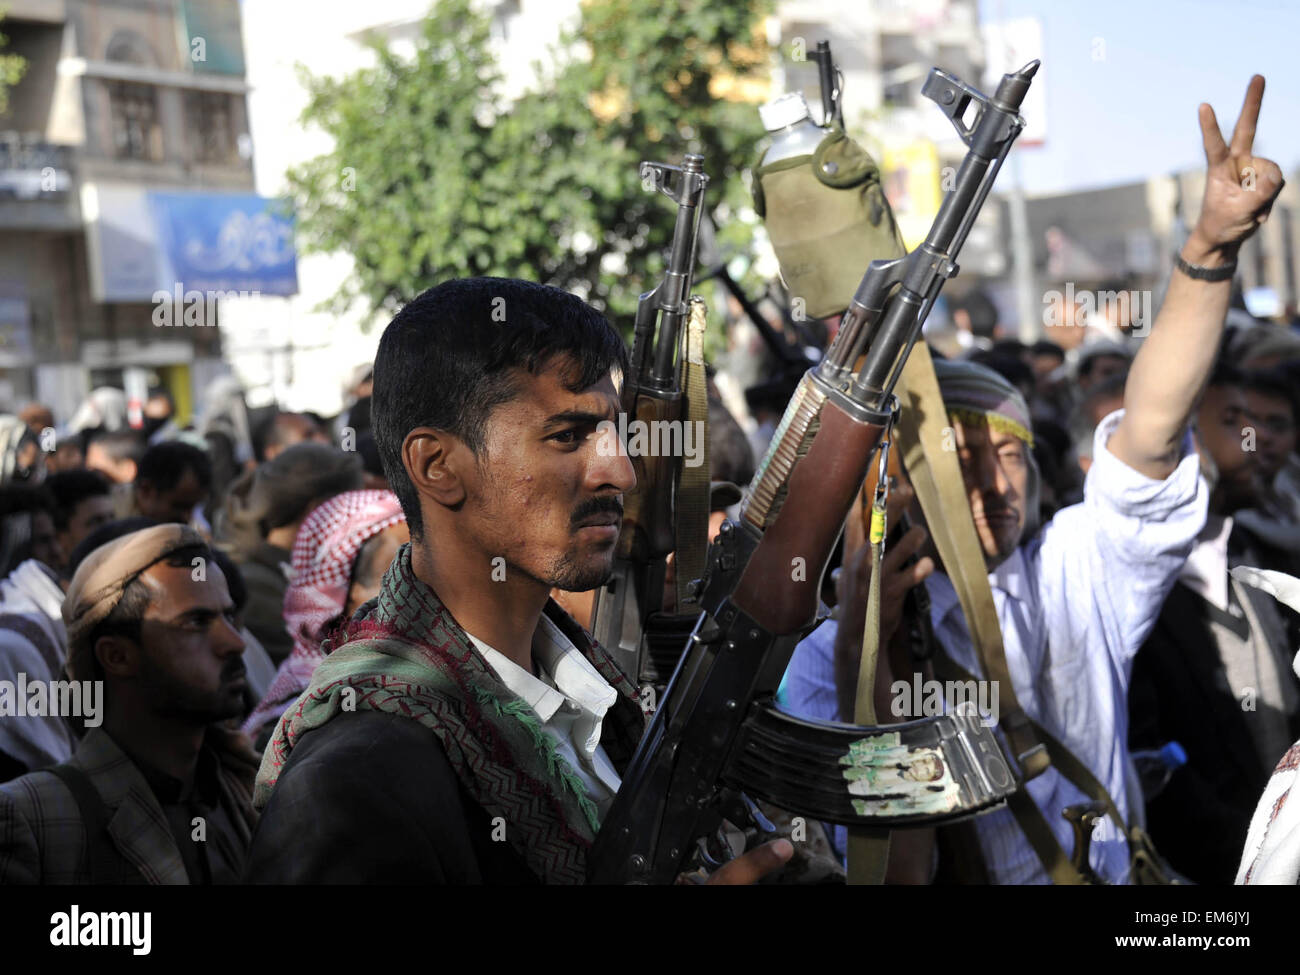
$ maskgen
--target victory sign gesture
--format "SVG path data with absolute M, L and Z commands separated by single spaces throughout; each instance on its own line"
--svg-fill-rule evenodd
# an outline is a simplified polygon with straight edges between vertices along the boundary
M 1207 176 L 1200 217 L 1175 262 L 1166 296 L 1150 334 L 1135 357 L 1125 388 L 1125 414 L 1109 443 L 1109 450 L 1127 465 L 1150 478 L 1168 478 L 1182 458 L 1186 426 L 1215 361 L 1223 333 L 1238 249 L 1265 220 L 1284 182 L 1278 164 L 1252 154 L 1264 88 L 1263 76 L 1252 77 L 1230 143 L 1225 143 L 1211 106 L 1199 105 L 1199 119 L 1207 162 Z
M 1265 85 L 1264 77 L 1256 74 L 1250 81 L 1243 106 L 1229 143 L 1225 143 L 1212 107 L 1204 102 L 1199 107 L 1199 118 L 1208 170 L 1201 212 L 1193 234 L 1207 258 L 1215 254 L 1223 261 L 1233 261 L 1237 248 L 1265 221 L 1284 183 L 1280 167 L 1271 160 L 1254 156 L 1252 151 Z

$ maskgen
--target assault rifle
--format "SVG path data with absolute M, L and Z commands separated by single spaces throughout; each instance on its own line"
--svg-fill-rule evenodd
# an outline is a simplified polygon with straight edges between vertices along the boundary
M 891 829 L 956 821 L 1002 802 L 1015 788 L 1014 777 L 993 733 L 975 715 L 948 713 L 898 725 L 875 727 L 804 721 L 778 710 L 773 699 L 797 642 L 819 621 L 821 576 L 897 405 L 891 392 L 943 282 L 957 273 L 956 257 L 1024 121 L 1017 113 L 1039 64 L 1035 61 L 1004 77 L 991 98 L 936 68 L 921 89 L 946 114 L 969 149 L 924 243 L 901 259 L 871 262 L 824 360 L 804 375 L 752 483 L 739 523 L 727 523 L 709 551 L 707 570 L 698 587 L 702 612 L 665 694 L 629 766 L 587 860 L 590 882 L 671 883 L 692 859 L 713 866 L 726 854 L 710 841 L 724 817 L 739 826 L 759 823 L 750 795 L 792 812 L 848 825 Z
M 642 180 L 677 203 L 676 221 L 665 274 L 655 288 L 639 296 L 630 366 L 621 391 L 621 411 L 630 429 L 647 430 L 655 448 L 684 444 L 687 436 L 698 442 L 693 469 L 680 450 L 629 451 L 638 485 L 624 496 L 624 513 L 612 575 L 596 594 L 590 631 L 642 688 L 666 684 L 699 613 L 699 603 L 686 595 L 684 583 L 702 574 L 707 541 L 709 475 L 706 432 L 707 406 L 702 350 L 690 346 L 702 342 L 704 302 L 690 297 L 703 195 L 708 182 L 701 155 L 687 154 L 681 167 L 646 161 L 641 164 Z M 666 557 L 675 550 L 681 580 L 677 613 L 663 613 Z

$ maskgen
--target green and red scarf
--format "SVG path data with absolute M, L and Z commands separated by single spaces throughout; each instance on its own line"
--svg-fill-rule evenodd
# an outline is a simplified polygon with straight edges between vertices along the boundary
M 378 601 L 368 616 L 354 621 L 321 648 L 328 651 L 301 697 L 283 714 L 262 759 L 253 803 L 263 809 L 295 745 L 308 733 L 347 711 L 376 711 L 408 717 L 433 731 L 467 793 L 493 818 L 501 816 L 508 825 L 505 836 L 535 874 L 545 883 L 582 883 L 585 877 L 586 856 L 599 825 L 596 811 L 576 773 L 557 752 L 534 710 L 501 682 L 433 591 L 413 575 L 409 544 L 402 548 L 385 576 Z M 614 766 L 622 772 L 645 726 L 636 688 L 595 641 L 552 601 L 544 611 L 620 695 L 603 722 L 601 743 Z

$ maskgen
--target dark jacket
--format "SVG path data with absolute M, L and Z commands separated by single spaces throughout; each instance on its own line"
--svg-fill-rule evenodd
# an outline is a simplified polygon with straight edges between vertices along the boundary
M 509 844 L 500 840 L 509 823 L 494 824 L 462 788 L 436 736 L 417 722 L 395 715 L 363 711 L 338 717 L 304 737 L 292 754 L 263 813 L 264 826 L 255 835 L 244 878 L 253 883 L 537 884 L 537 880 Z
M 248 598 L 244 611 L 244 621 L 247 628 L 259 641 L 277 666 L 283 662 L 293 648 L 293 640 L 284 623 L 283 608 L 288 579 L 280 565 L 290 563 L 292 554 L 289 550 L 263 542 L 252 552 L 247 560 L 237 563 L 245 580 Z
M 90 729 L 67 764 L 84 773 L 94 794 L 86 798 L 99 803 L 104 832 L 92 845 L 79 802 L 65 782 L 48 770 L 29 773 L 0 787 L 0 885 L 31 884 L 87 884 L 93 882 L 120 884 L 189 884 L 187 870 L 163 809 L 143 773 L 107 733 L 98 728 Z M 221 771 L 221 799 L 241 845 L 246 849 L 255 816 L 250 803 L 253 769 L 251 754 L 245 767 Z
M 1159 852 L 1185 877 L 1202 884 L 1231 884 L 1235 877 L 1250 820 L 1276 759 L 1260 757 L 1237 698 L 1229 684 L 1208 620 L 1221 612 L 1180 582 L 1173 589 L 1151 634 L 1135 658 L 1129 690 L 1130 750 L 1156 749 L 1173 740 L 1182 744 L 1189 763 L 1175 772 L 1166 786 L 1146 804 L 1149 832 Z M 1279 625 L 1279 633 L 1265 634 L 1274 641 L 1284 641 L 1273 599 L 1248 586 L 1240 586 L 1262 622 L 1270 618 Z M 1300 733 L 1295 716 L 1291 716 L 1292 738 Z M 1289 668 L 1283 669 L 1282 679 L 1294 679 Z

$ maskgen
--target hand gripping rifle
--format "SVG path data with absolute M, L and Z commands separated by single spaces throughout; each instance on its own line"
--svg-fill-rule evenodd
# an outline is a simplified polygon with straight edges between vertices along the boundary
M 892 726 L 858 726 L 801 720 L 776 709 L 774 695 L 796 645 L 819 619 L 821 575 L 897 405 L 891 393 L 926 316 L 945 280 L 957 274 L 955 259 L 1024 121 L 1017 113 L 1038 66 L 1037 60 L 1002 78 L 992 99 L 935 68 L 922 89 L 947 115 L 969 149 L 924 243 L 903 258 L 871 262 L 825 359 L 804 375 L 756 475 L 738 523 L 727 523 L 711 548 L 701 596 L 702 612 L 675 673 L 625 775 L 587 861 L 591 883 L 671 883 L 694 855 L 708 866 L 719 859 L 708 841 L 724 817 L 741 826 L 755 822 L 751 795 L 798 814 L 849 825 L 889 829 L 957 821 L 1001 802 L 1016 789 L 1013 775 L 991 731 L 971 714 L 944 714 Z
M 637 487 L 625 495 L 623 520 L 611 579 L 597 591 L 591 623 L 592 634 L 643 688 L 667 683 L 698 616 L 699 602 L 686 592 L 686 584 L 703 574 L 707 537 L 709 475 L 706 432 L 707 404 L 702 351 L 704 301 L 690 297 L 703 195 L 708 182 L 701 155 L 687 154 L 681 167 L 643 161 L 642 180 L 677 203 L 676 222 L 665 275 L 655 288 L 639 297 L 630 367 L 621 389 L 621 411 L 629 429 L 649 430 L 650 451 L 628 450 L 637 476 Z M 663 613 L 666 557 L 677 551 L 677 614 Z M 685 445 L 687 436 L 699 441 L 693 465 L 679 450 L 659 448 Z

